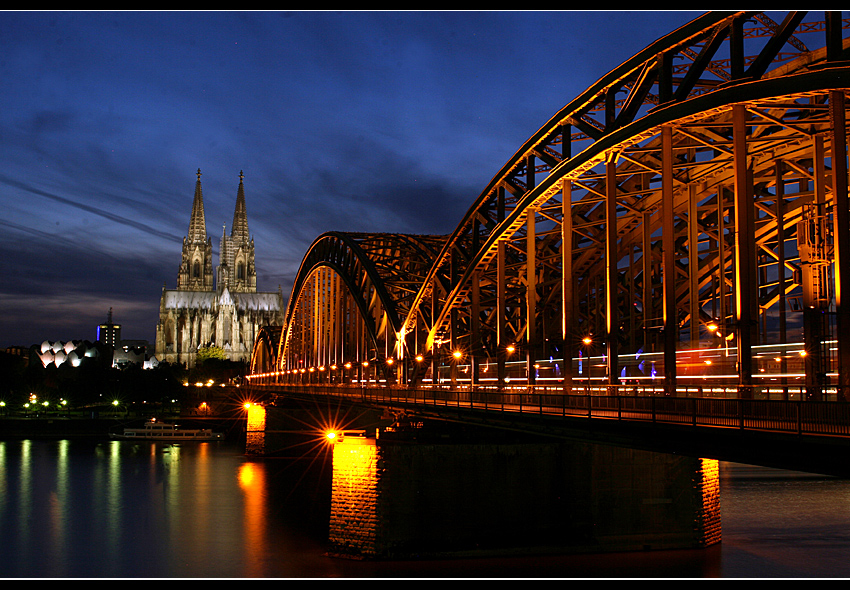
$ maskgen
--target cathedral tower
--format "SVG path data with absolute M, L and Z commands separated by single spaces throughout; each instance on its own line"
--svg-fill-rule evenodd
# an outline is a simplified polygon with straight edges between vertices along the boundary
M 242 293 L 251 293 L 256 292 L 256 271 L 254 261 L 254 242 L 249 233 L 243 181 L 244 175 L 240 171 L 240 178 L 230 237 L 226 236 L 226 226 L 224 229 L 220 244 L 220 263 L 218 268 L 217 287 L 219 293 L 226 288 L 231 292 Z
M 201 291 L 210 291 L 214 290 L 212 264 L 212 242 L 206 231 L 204 208 L 201 181 L 201 172 L 198 168 L 197 179 L 188 234 L 183 241 L 182 260 L 179 268 L 177 286 L 178 290 Z
M 176 289 L 170 290 L 163 286 L 157 330 L 155 354 L 158 361 L 194 366 L 199 348 L 210 346 L 221 347 L 230 361 L 250 362 L 255 337 L 263 326 L 282 326 L 284 312 L 282 292 L 257 292 L 256 275 L 254 260 L 254 243 L 249 233 L 243 183 L 241 171 L 231 234 L 226 236 L 226 225 L 221 240 L 220 260 L 217 269 L 217 286 L 213 281 L 212 249 L 211 240 L 206 231 L 204 209 L 200 178 L 201 174 L 199 169 L 188 234 L 184 239 L 182 256 Z

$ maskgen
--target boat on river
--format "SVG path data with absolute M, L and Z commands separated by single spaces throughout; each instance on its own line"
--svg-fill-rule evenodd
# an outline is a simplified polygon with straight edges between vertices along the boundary
M 111 433 L 110 438 L 118 440 L 142 440 L 172 442 L 211 441 L 224 439 L 224 434 L 206 429 L 183 429 L 177 425 L 158 421 L 153 417 L 140 428 L 125 428 L 122 433 Z

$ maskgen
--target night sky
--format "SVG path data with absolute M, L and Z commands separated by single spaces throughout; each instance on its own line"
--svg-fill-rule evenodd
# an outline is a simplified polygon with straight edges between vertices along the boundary
M 305 251 L 318 235 L 330 230 L 432 234 L 449 234 L 489 181 L 526 140 L 578 94 L 641 49 L 701 14 L 694 12 L 22 12 L 0 12 L 0 77 L 4 84 L 0 114 L 0 276 L 0 349 L 49 341 L 92 340 L 111 307 L 124 338 L 154 341 L 161 288 L 175 289 L 183 236 L 187 234 L 197 171 L 201 168 L 207 230 L 213 239 L 214 266 L 218 264 L 218 241 L 225 225 L 229 235 L 241 170 L 243 174 L 250 233 L 254 236 L 259 291 L 283 291 L 285 301 Z

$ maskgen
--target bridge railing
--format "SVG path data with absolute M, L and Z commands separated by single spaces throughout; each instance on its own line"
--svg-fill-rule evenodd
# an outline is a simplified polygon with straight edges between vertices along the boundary
M 255 386 L 265 385 L 289 387 L 301 385 L 311 387 L 331 386 L 338 387 L 404 389 L 408 391 L 425 390 L 430 392 L 451 391 L 466 391 L 484 393 L 512 394 L 516 392 L 562 395 L 566 392 L 575 395 L 661 396 L 671 395 L 661 379 L 650 383 L 637 380 L 633 383 L 613 385 L 607 384 L 601 380 L 589 381 L 574 380 L 571 388 L 565 390 L 562 383 L 528 385 L 521 382 L 506 384 L 500 387 L 494 384 L 473 384 L 468 381 L 459 381 L 453 384 L 443 383 L 436 385 L 425 383 L 417 387 L 393 384 L 388 385 L 385 381 L 340 382 L 329 379 L 325 381 L 285 381 L 279 373 L 249 375 L 248 382 Z M 755 399 L 795 400 L 807 397 L 806 387 L 797 380 L 767 384 L 755 384 L 750 387 L 748 396 L 742 396 L 740 387 L 731 379 L 684 379 L 679 379 L 672 396 L 676 397 L 729 398 L 749 397 Z M 825 401 L 834 401 L 836 397 L 836 387 L 831 385 L 825 385 L 820 388 L 820 397 Z
M 814 435 L 850 436 L 850 403 L 830 401 L 813 401 L 765 399 L 741 399 L 730 397 L 680 397 L 660 395 L 610 395 L 606 389 L 584 392 L 576 388 L 567 393 L 557 388 L 519 388 L 499 390 L 495 388 L 423 388 L 373 387 L 342 385 L 267 385 L 258 388 L 301 395 L 319 395 L 344 398 L 354 401 L 394 407 L 438 406 L 470 409 L 478 411 L 510 412 L 567 417 L 579 417 L 677 424 L 693 426 L 732 428 Z

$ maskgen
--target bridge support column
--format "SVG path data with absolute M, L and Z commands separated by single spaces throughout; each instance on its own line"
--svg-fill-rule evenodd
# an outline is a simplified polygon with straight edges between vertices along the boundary
M 562 323 L 563 374 L 563 388 L 565 393 L 570 393 L 572 387 L 573 371 L 572 360 L 574 356 L 578 356 L 579 349 L 575 333 L 574 318 L 574 304 L 572 258 L 572 246 L 573 242 L 572 227 L 571 184 L 570 180 L 562 180 L 562 227 L 561 285 L 562 299 L 561 303 Z
M 537 343 L 536 325 L 537 305 L 536 280 L 537 267 L 536 260 L 536 209 L 530 207 L 527 214 L 526 253 L 526 367 L 528 385 L 534 385 L 536 381 L 536 372 L 535 363 Z
M 506 374 L 506 347 L 511 343 L 507 341 L 507 330 L 505 313 L 506 311 L 506 294 L 505 241 L 499 240 L 497 247 L 497 307 L 496 311 L 497 335 L 497 367 L 498 387 L 501 388 L 504 386 Z
M 847 336 L 850 331 L 850 257 L 850 201 L 848 197 L 845 98 L 842 90 L 832 90 L 829 99 L 829 109 L 832 132 L 831 136 L 834 207 L 834 233 L 835 291 L 838 352 L 837 358 L 838 390 L 837 401 L 850 401 L 850 340 Z
M 674 395 L 676 391 L 676 347 L 678 339 L 678 316 L 675 293 L 676 274 L 675 269 L 675 236 L 674 211 L 672 129 L 665 125 L 662 129 L 662 214 L 663 298 L 663 346 L 665 391 L 666 395 Z
M 802 273 L 804 342 L 806 351 L 805 370 L 806 399 L 813 401 L 821 401 L 824 387 L 828 384 L 827 379 L 829 363 L 828 339 L 829 333 L 828 312 L 830 297 L 827 287 L 830 262 L 827 254 L 825 145 L 823 135 L 815 135 L 812 141 L 813 159 L 814 193 L 812 202 L 803 205 L 802 219 L 798 226 L 798 248 Z
M 472 276 L 470 321 L 471 327 L 471 340 L 469 348 L 470 376 L 472 386 L 479 385 L 480 377 L 481 343 L 480 336 L 480 291 L 479 286 L 480 274 L 477 270 Z
M 754 209 L 752 185 L 752 177 L 747 155 L 746 134 L 747 111 L 743 104 L 733 105 L 733 134 L 735 243 L 736 309 L 739 394 L 740 398 L 753 398 L 753 371 L 752 346 L 756 343 L 755 332 L 758 316 L 756 295 L 758 278 L 755 267 L 756 254 L 755 249 Z
M 698 200 L 697 185 L 691 184 L 688 187 L 688 215 L 687 222 L 688 236 L 687 240 L 688 248 L 688 269 L 689 279 L 688 283 L 690 327 L 690 349 L 700 349 L 700 322 L 699 275 L 699 230 L 697 204 Z
M 606 263 L 606 325 L 608 385 L 616 391 L 616 386 L 619 382 L 618 360 L 620 313 L 618 302 L 618 243 L 616 197 L 617 188 L 616 177 L 616 159 L 612 156 L 607 163 L 606 170 L 605 220 L 606 228 L 606 243 L 605 247 Z
M 430 356 L 432 386 L 439 386 L 439 378 L 440 354 L 439 346 L 435 342 L 431 344 Z M 437 295 L 438 282 L 435 280 L 431 293 L 431 317 L 434 317 L 437 311 L 438 305 L 438 293 Z
M 779 340 L 782 344 L 787 342 L 787 311 L 786 282 L 785 241 L 786 237 L 784 228 L 786 207 L 784 200 L 785 189 L 783 175 L 784 165 L 781 160 L 777 160 L 774 165 L 774 180 L 776 200 L 775 205 L 775 213 L 777 220 L 777 266 L 778 270 L 777 283 L 779 298 Z M 787 357 L 783 355 L 780 361 L 780 374 L 787 375 Z M 782 400 L 787 400 L 789 392 L 787 385 L 783 390 Z

